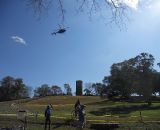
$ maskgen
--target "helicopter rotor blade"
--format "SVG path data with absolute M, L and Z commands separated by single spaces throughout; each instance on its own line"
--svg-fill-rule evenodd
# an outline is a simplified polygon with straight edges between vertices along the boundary
M 62 28 L 59 23 L 58 25 L 60 29 Z
M 62 28 L 64 29 L 68 29 L 70 27 L 64 27 L 66 28 Z

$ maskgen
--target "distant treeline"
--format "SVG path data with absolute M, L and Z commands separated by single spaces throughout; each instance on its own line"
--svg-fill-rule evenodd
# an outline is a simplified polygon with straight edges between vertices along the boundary
M 69 84 L 64 84 L 64 91 L 62 91 L 61 87 L 60 87 L 56 85 L 52 85 L 51 88 L 48 84 L 45 84 L 41 85 L 42 86 L 36 88 L 34 91 L 34 96 L 36 97 L 40 97 L 52 95 L 72 95 L 72 90 Z
M 23 79 L 19 78 L 15 78 L 10 76 L 5 76 L 0 82 L 0 101 L 6 101 L 20 99 L 28 98 L 30 97 L 32 88 L 24 84 Z M 39 87 L 37 87 L 34 91 L 34 97 L 42 97 L 52 95 L 72 95 L 72 90 L 69 84 L 64 84 L 64 93 L 61 88 L 62 87 L 56 86 L 58 85 L 54 85 L 50 87 L 48 86 L 50 85 L 44 84 Z
M 123 99 L 129 99 L 134 95 L 138 96 L 149 104 L 151 103 L 152 99 L 151 97 L 155 96 L 160 95 L 160 72 L 154 69 L 154 63 L 155 59 L 154 58 L 151 54 L 145 53 L 141 53 L 141 54 L 133 58 L 124 61 L 119 63 L 114 63 L 111 67 L 110 75 L 108 76 L 104 76 L 104 78 L 101 83 L 86 83 L 85 86 L 84 91 L 84 95 L 91 96 L 97 95 L 103 97 L 113 98 L 118 96 L 119 97 Z M 15 79 L 12 77 L 8 76 L 4 78 L 3 78 L 0 85 L 0 100 L 10 100 L 15 99 L 24 98 L 29 96 L 29 87 L 28 87 L 24 84 L 22 79 Z M 43 84 L 35 89 L 34 91 L 34 95 L 35 97 L 39 97 L 51 95 L 73 95 L 72 92 L 71 86 L 68 84 L 64 84 L 64 90 L 63 92 L 60 86 L 54 85 L 50 86 L 46 84 Z M 160 66 L 160 62 L 156 65 Z

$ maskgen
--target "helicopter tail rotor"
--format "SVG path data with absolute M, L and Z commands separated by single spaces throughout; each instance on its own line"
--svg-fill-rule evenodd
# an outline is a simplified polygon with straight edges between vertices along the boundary
M 52 32 L 54 33 L 51 33 L 51 35 L 56 35 L 56 32 Z

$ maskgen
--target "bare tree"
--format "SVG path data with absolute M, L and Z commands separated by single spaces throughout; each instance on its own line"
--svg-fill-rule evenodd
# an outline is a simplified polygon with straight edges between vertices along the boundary
M 64 84 L 64 88 L 66 92 L 66 95 L 72 95 L 72 90 L 70 85 L 68 84 Z
M 127 10 L 129 9 L 127 5 L 121 0 L 77 0 L 79 7 L 78 5 L 78 10 L 81 11 L 88 11 L 90 16 L 95 13 L 98 12 L 104 11 L 104 9 L 107 9 L 107 12 L 108 16 L 111 16 L 110 22 L 114 22 L 115 24 L 120 25 L 124 23 L 128 19 L 127 14 Z M 36 13 L 38 13 L 40 16 L 42 12 L 48 10 L 51 6 L 51 4 L 53 8 L 58 8 L 59 11 L 54 13 L 60 13 L 61 17 L 61 21 L 64 22 L 65 18 L 65 11 L 64 4 L 64 0 L 27 0 L 28 5 L 32 7 Z M 112 14 L 109 14 L 110 13 Z

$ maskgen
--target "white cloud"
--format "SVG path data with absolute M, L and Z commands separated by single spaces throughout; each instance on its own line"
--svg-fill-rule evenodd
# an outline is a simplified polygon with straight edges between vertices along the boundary
M 115 5 L 117 6 L 121 6 L 119 5 L 123 4 L 131 8 L 136 10 L 138 8 L 139 2 L 141 0 L 112 0 L 112 1 L 110 0 L 108 1 L 112 2 L 113 1 Z
M 137 9 L 138 8 L 139 0 L 123 0 L 124 3 L 128 6 L 134 9 Z
M 12 38 L 14 42 L 19 43 L 25 45 L 26 45 L 26 41 L 22 38 L 18 36 L 13 36 L 10 38 Z

